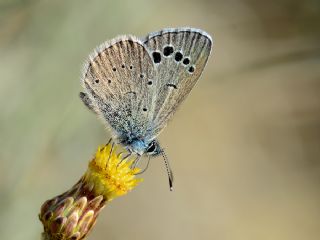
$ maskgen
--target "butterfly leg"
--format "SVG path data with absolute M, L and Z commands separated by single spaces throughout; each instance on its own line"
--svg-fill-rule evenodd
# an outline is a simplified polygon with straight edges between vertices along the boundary
M 133 163 L 131 167 L 132 169 L 136 168 L 141 158 L 141 157 L 142 156 L 137 154 L 137 156 Z
M 113 142 L 111 147 L 108 159 L 106 165 L 107 168 L 108 166 L 108 164 L 112 155 L 114 148 L 115 143 Z
M 118 163 L 116 168 L 118 168 L 120 164 L 131 156 L 132 154 L 130 151 L 126 156 L 121 159 L 119 163 Z M 121 154 L 121 153 L 120 152 L 120 154 Z
M 80 92 L 79 95 L 80 98 L 84 104 L 87 108 L 95 113 L 97 113 L 97 112 L 93 104 L 93 103 L 86 93 L 82 92 Z
M 150 161 L 151 155 L 150 157 L 149 155 L 148 160 L 146 167 L 144 169 L 134 175 L 139 175 L 143 173 L 148 169 Z

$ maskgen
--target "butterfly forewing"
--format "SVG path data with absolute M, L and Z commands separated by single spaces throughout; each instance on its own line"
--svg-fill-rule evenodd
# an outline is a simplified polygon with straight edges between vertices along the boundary
M 189 93 L 200 76 L 205 66 L 211 51 L 212 44 L 211 37 L 201 30 L 189 28 L 181 28 L 179 29 L 165 29 L 159 32 L 149 34 L 143 41 L 149 52 L 154 64 L 155 73 L 154 78 L 157 85 L 156 101 L 152 102 L 154 109 L 153 115 L 148 127 L 148 138 L 154 139 L 166 125 L 181 103 Z
M 154 99 L 156 89 L 149 86 L 154 77 L 154 71 L 152 59 L 142 42 L 134 37 L 128 36 L 115 39 L 110 42 L 105 43 L 98 47 L 90 57 L 86 64 L 82 81 L 83 85 L 97 112 L 106 123 L 112 129 L 115 136 L 120 139 L 127 138 L 143 138 L 150 121 L 151 115 L 154 110 L 151 106 Z

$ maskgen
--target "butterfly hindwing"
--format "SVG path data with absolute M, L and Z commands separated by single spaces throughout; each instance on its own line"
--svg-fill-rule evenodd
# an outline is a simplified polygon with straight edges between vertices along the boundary
M 154 77 L 154 70 L 152 60 L 148 52 L 142 42 L 133 36 L 123 36 L 105 43 L 98 47 L 90 56 L 85 65 L 82 80 L 82 84 L 86 92 L 87 97 L 90 99 L 93 110 L 102 118 L 111 129 L 116 138 L 120 139 L 140 137 L 144 136 L 153 110 L 149 108 L 152 104 L 155 93 L 155 89 L 150 86 L 150 82 Z
M 211 51 L 212 43 L 211 37 L 206 33 L 198 29 L 186 28 L 180 28 L 176 29 L 165 29 L 161 31 L 149 34 L 146 38 L 142 40 L 150 53 L 154 65 L 155 73 L 154 78 L 157 84 L 157 100 L 153 102 L 154 108 L 152 119 L 148 127 L 148 137 L 152 139 L 156 137 L 166 125 L 181 103 L 189 93 L 199 78 L 205 66 Z

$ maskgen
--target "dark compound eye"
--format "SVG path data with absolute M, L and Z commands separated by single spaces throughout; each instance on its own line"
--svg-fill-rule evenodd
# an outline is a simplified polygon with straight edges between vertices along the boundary
M 154 63 L 160 63 L 161 61 L 161 54 L 158 52 L 153 52 L 152 54 Z
M 156 149 L 156 144 L 153 142 L 151 142 L 148 146 L 147 152 L 154 152 Z
M 99 83 L 99 79 L 97 79 L 96 78 L 95 83 Z
M 116 69 L 114 66 L 112 69 L 115 73 Z
M 128 67 L 131 69 L 134 67 L 132 66 Z
M 171 55 L 174 51 L 173 47 L 171 46 L 166 46 L 165 48 L 164 46 L 163 53 L 165 57 L 166 55 L 166 57 Z
M 182 60 L 183 56 L 181 52 L 177 52 L 175 55 L 175 59 L 178 63 L 179 62 Z
M 185 58 L 183 61 L 184 66 L 185 65 L 188 65 L 190 62 L 189 58 Z
M 147 111 L 147 108 L 143 108 L 143 111 Z
M 140 74 L 140 78 L 143 78 L 145 76 L 142 74 Z
M 152 81 L 148 81 L 148 85 L 152 85 Z
M 110 78 L 108 81 L 109 85 L 111 82 Z
M 125 65 L 123 63 L 121 67 L 124 68 L 125 68 Z

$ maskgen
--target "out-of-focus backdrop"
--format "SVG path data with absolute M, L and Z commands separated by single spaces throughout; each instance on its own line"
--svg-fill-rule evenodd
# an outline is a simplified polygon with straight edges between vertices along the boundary
M 167 27 L 191 26 L 203 29 L 212 35 L 214 40 L 213 53 L 199 82 L 160 137 L 170 159 L 175 175 L 175 192 L 169 192 L 166 173 L 161 159 L 154 159 L 144 177 L 145 181 L 131 193 L 114 201 L 101 213 L 96 227 L 88 239 L 155 239 L 284 240 L 319 239 L 320 231 L 320 7 L 320 1 L 281 0 L 277 1 L 231 0 L 220 1 L 208 0 L 115 1 L 57 0 L 0 0 L 0 7 L 0 173 L 0 239 L 21 240 L 38 239 L 43 228 L 37 217 L 41 204 L 46 200 L 68 189 L 79 179 L 98 145 L 105 143 L 110 137 L 99 120 L 84 107 L 78 97 L 80 69 L 85 58 L 96 45 L 119 34 L 133 34 L 139 36 Z

